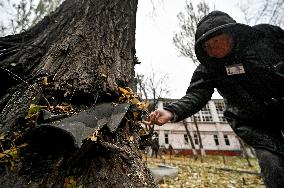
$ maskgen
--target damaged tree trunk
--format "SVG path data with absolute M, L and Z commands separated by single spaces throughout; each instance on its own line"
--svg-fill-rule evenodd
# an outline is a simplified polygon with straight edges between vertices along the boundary
M 39 23 L 24 33 L 0 38 L 0 89 L 0 142 L 1 146 L 0 159 L 0 185 L 6 187 L 66 187 L 70 186 L 95 187 L 155 187 L 152 176 L 142 162 L 138 145 L 139 136 L 129 124 L 129 118 L 124 118 L 117 131 L 112 132 L 104 128 L 98 131 L 98 141 L 94 142 L 92 138 L 83 142 L 82 148 L 76 148 L 67 143 L 69 138 L 57 132 L 45 130 L 36 141 L 30 139 L 34 133 L 30 133 L 43 122 L 44 117 L 39 117 L 38 108 L 42 108 L 49 113 L 54 113 L 58 117 L 70 116 L 103 102 L 117 102 L 119 96 L 116 91 L 118 87 L 134 87 L 134 67 L 137 62 L 135 54 L 135 41 L 136 13 L 138 0 L 66 0 L 55 12 L 45 18 Z M 45 140 L 43 145 L 40 145 L 41 140 Z

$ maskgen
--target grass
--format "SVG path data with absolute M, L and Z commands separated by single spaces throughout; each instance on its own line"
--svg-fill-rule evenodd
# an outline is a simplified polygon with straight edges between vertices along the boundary
M 245 172 L 259 173 L 260 171 L 257 159 L 251 157 L 250 161 L 253 167 L 249 167 L 247 162 L 244 158 L 240 157 L 231 157 L 227 156 L 223 158 L 222 156 L 207 156 L 203 158 L 203 162 L 201 162 L 200 158 L 196 160 L 189 156 L 176 156 L 171 158 L 166 154 L 162 159 L 158 158 L 143 158 L 144 161 L 147 162 L 148 166 L 154 166 L 158 164 L 164 163 L 165 164 L 179 167 L 178 177 L 174 178 L 165 177 L 164 179 L 157 180 L 160 188 L 226 188 L 265 188 L 262 179 L 259 175 L 247 173 Z

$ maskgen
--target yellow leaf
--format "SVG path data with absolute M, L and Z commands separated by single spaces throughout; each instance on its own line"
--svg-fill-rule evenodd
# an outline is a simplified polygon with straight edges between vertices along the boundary
M 134 141 L 134 137 L 132 136 L 130 136 L 129 139 L 129 141 L 133 142 Z
M 149 109 L 148 108 L 150 103 L 148 102 L 150 101 L 146 101 L 145 104 L 145 108 Z
M 0 159 L 4 158 L 7 154 L 1 153 L 0 154 Z
M 1 133 L 0 136 L 0 140 L 4 140 L 5 138 L 5 134 Z
M 71 105 L 69 105 L 66 103 L 62 103 L 62 105 L 59 105 L 55 106 L 55 110 L 56 109 L 62 112 L 69 112 L 74 110 Z
M 3 152 L 10 156 L 14 159 L 18 159 L 19 157 L 19 153 L 16 147 L 11 148 L 10 150 L 6 150 Z
M 96 142 L 98 138 L 99 133 L 99 129 L 95 130 L 93 134 L 88 138 L 92 139 L 90 140 Z
M 134 120 L 136 120 L 139 114 L 138 112 L 133 112 Z
M 100 75 L 104 78 L 107 78 L 107 75 L 103 74 Z
M 124 98 L 125 97 L 119 97 L 119 102 L 123 102 Z
M 26 119 L 28 119 L 32 117 L 34 116 L 32 115 L 34 115 L 42 109 L 48 108 L 46 107 L 48 106 L 43 106 L 32 104 L 30 104 L 30 109 L 29 107 L 28 116 L 27 114 Z
M 136 98 L 133 98 L 131 101 L 132 104 L 136 105 L 141 102 Z
M 42 84 L 46 86 L 48 85 L 47 77 L 44 77 L 42 81 Z
M 77 187 L 77 183 L 73 176 L 71 176 L 69 177 L 64 179 L 64 183 L 63 187 L 66 188 L 72 188 L 75 187 L 73 188 Z
M 119 90 L 122 94 L 127 95 L 129 94 L 129 91 L 123 88 L 119 87 Z
M 90 140 L 96 142 L 97 141 L 97 137 L 93 135 L 93 137 L 92 135 L 90 139 L 92 139 Z
M 138 133 L 141 137 L 142 136 L 148 134 L 146 130 L 145 129 L 141 127 L 141 128 Z
M 146 111 L 148 110 L 149 105 L 149 101 L 144 102 L 140 103 L 138 107 L 143 110 Z

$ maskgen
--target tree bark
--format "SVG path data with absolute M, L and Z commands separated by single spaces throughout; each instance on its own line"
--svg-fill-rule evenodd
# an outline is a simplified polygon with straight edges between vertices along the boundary
M 38 148 L 38 144 L 30 141 L 31 131 L 37 124 L 37 120 L 32 119 L 28 114 L 31 109 L 31 104 L 46 106 L 47 110 L 62 114 L 67 112 L 63 109 L 55 111 L 56 107 L 61 107 L 66 103 L 73 110 L 66 115 L 78 112 L 91 106 L 101 102 L 117 102 L 118 96 L 116 91 L 118 87 L 134 87 L 134 67 L 137 62 L 135 54 L 135 43 L 136 13 L 138 0 L 66 0 L 55 12 L 45 18 L 32 28 L 23 33 L 0 38 L 0 83 L 1 87 L 0 96 L 0 141 L 3 153 L 14 149 L 21 151 L 20 157 L 15 159 L 11 158 L 0 164 L 0 184 L 5 187 L 59 187 L 73 185 L 87 187 L 156 187 L 153 178 L 148 169 L 144 166 L 137 143 L 138 137 L 135 131 L 130 129 L 126 120 L 115 133 L 101 132 L 103 139 L 98 142 L 86 141 L 80 149 L 72 148 L 66 148 L 60 135 L 48 135 L 43 139 L 47 139 L 50 149 Z M 19 146 L 27 141 L 29 145 L 23 148 Z M 136 139 L 129 139 L 132 135 Z
M 193 116 L 193 118 L 197 134 L 199 142 L 200 156 L 202 164 L 203 162 L 203 155 L 205 155 L 205 151 L 204 150 L 202 141 L 198 125 L 197 121 L 195 116 Z

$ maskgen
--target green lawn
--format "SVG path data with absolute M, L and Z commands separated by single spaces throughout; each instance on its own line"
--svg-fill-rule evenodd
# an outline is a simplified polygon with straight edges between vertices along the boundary
M 263 182 L 260 176 L 255 174 L 250 174 L 250 172 L 255 173 L 259 173 L 260 171 L 256 158 L 249 159 L 253 167 L 249 167 L 247 162 L 244 158 L 238 157 L 233 157 L 225 156 L 225 164 L 222 156 L 209 156 L 203 157 L 203 162 L 199 159 L 195 160 L 189 156 L 175 157 L 169 158 L 169 156 L 163 156 L 163 159 L 147 158 L 147 162 L 148 166 L 154 166 L 161 163 L 165 163 L 165 164 L 179 167 L 179 173 L 177 178 L 165 178 L 159 181 L 160 188 L 207 188 L 205 187 L 212 188 L 264 188 Z M 142 160 L 146 161 L 145 156 Z

